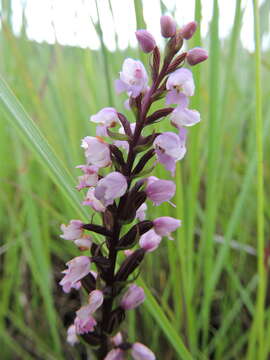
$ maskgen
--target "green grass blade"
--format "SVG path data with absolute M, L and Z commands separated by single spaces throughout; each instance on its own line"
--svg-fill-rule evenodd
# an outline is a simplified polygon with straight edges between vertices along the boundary
M 256 314 L 255 318 L 257 331 L 256 331 L 258 343 L 258 358 L 262 360 L 264 359 L 264 335 L 265 313 L 264 303 L 265 303 L 266 280 L 265 276 L 266 276 L 264 264 L 264 184 L 263 157 L 263 130 L 262 107 L 262 96 L 261 73 L 261 57 L 260 34 L 259 2 L 257 0 L 253 0 L 254 20 L 255 55 L 255 77 L 256 81 L 255 85 L 256 101 L 256 113 L 255 117 L 256 137 L 257 168 L 257 241 L 258 263 L 258 268 L 259 282 L 257 290 L 257 301 Z
M 41 164 L 45 165 L 48 172 L 53 182 L 57 185 L 59 189 L 68 201 L 73 209 L 77 212 L 79 216 L 86 217 L 87 214 L 82 207 L 77 192 L 74 187 L 75 183 L 73 178 L 69 172 L 64 166 L 54 151 L 37 126 L 25 111 L 22 106 L 4 80 L 0 77 L 0 92 L 1 106 L 8 116 L 7 117 L 20 133 L 23 139 L 31 149 L 35 155 L 37 155 Z
M 145 306 L 157 322 L 167 338 L 170 342 L 174 348 L 180 359 L 187 360 L 192 360 L 193 358 L 187 349 L 182 340 L 179 336 L 175 331 L 170 322 L 155 299 L 151 293 L 147 287 L 146 289 L 144 282 L 140 279 L 139 283 L 144 287 L 146 296 Z

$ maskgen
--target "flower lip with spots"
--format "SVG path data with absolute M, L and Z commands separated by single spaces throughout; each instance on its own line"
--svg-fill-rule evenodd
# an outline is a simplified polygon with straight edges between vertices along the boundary
M 144 93 L 147 88 L 148 77 L 145 69 L 143 64 L 138 60 L 134 60 L 128 57 L 123 64 L 122 70 L 120 73 L 120 79 L 116 80 L 115 84 L 116 90 L 119 94 L 124 91 L 129 92 L 131 97 L 137 97 L 140 93 Z
M 185 129 L 181 129 L 179 135 L 172 132 L 165 132 L 158 136 L 157 137 L 154 142 L 154 145 L 159 162 L 163 164 L 167 170 L 171 172 L 172 176 L 174 176 L 176 166 L 176 162 L 182 159 L 186 152 L 186 148 L 185 144 L 186 134 Z
M 169 75 L 166 85 L 166 87 L 168 91 L 166 98 L 166 103 L 169 104 L 181 104 L 183 101 L 183 96 L 193 96 L 194 94 L 195 86 L 192 74 L 190 70 L 185 68 L 180 68 Z

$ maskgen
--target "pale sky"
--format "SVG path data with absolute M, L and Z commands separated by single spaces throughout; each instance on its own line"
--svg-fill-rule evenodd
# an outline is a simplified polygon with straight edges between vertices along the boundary
M 49 43 L 53 43 L 56 37 L 60 44 L 87 47 L 94 49 L 98 49 L 100 45 L 99 40 L 92 22 L 96 23 L 97 19 L 96 5 L 94 0 L 13 0 L 13 16 L 14 30 L 18 33 L 20 29 L 23 5 L 25 8 L 28 23 L 27 32 L 28 37 L 40 42 L 45 41 Z M 108 0 L 98 0 L 98 5 L 102 28 L 104 33 L 104 41 L 109 50 L 113 51 L 116 47 L 115 36 L 116 30 L 120 49 L 125 49 L 128 45 L 137 46 L 137 42 L 134 34 L 136 27 L 133 0 L 111 0 L 113 12 L 113 18 L 111 14 Z M 161 40 L 159 24 L 159 20 L 161 13 L 160 4 L 160 0 L 143 0 L 144 6 L 144 15 L 148 29 L 156 38 L 158 42 Z M 194 19 L 194 8 L 195 0 L 184 1 L 176 0 L 162 0 L 170 11 L 175 12 L 175 18 L 180 26 Z M 242 0 L 242 7 L 245 9 L 241 34 L 241 40 L 244 47 L 251 51 L 254 49 L 253 32 L 252 0 Z M 220 14 L 220 34 L 221 38 L 225 37 L 229 34 L 233 22 L 236 0 L 219 0 Z M 202 0 L 202 35 L 206 36 L 212 13 L 213 0 Z M 264 47 L 269 47 L 270 41 L 270 37 L 266 36 L 263 42 Z M 261 4 L 265 0 L 260 0 Z

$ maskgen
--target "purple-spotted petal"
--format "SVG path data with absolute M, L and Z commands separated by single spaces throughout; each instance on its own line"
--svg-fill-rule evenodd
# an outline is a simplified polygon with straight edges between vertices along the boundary
M 191 71 L 185 68 L 180 68 L 169 75 L 166 85 L 167 90 L 175 90 L 180 93 L 182 93 L 187 96 L 191 96 L 195 94 L 194 93 L 195 87 L 193 78 L 192 73 Z

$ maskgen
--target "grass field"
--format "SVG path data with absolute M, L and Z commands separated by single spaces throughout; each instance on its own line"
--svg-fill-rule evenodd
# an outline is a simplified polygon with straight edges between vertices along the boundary
M 219 37 L 219 11 L 218 0 L 213 0 L 213 14 L 207 38 L 201 39 L 199 30 L 189 46 L 203 46 L 209 50 L 209 60 L 193 69 L 197 88 L 192 105 L 201 112 L 203 121 L 189 131 L 187 155 L 177 168 L 177 194 L 175 198 L 176 210 L 167 204 L 150 210 L 151 216 L 171 215 L 182 219 L 183 225 L 177 234 L 175 242 L 163 241 L 159 251 L 148 257 L 141 273 L 148 299 L 136 313 L 131 313 L 126 324 L 131 341 L 137 339 L 147 344 L 157 355 L 157 359 L 207 359 L 228 360 L 232 359 L 265 360 L 270 357 L 270 307 L 268 259 L 270 252 L 270 210 L 267 200 L 270 194 L 269 154 L 270 150 L 270 71 L 269 50 L 261 52 L 261 36 L 267 32 L 270 6 L 267 0 L 260 7 L 257 0 L 253 2 L 256 49 L 253 54 L 242 48 L 239 37 L 242 24 L 243 8 L 241 0 L 236 0 L 233 28 L 229 37 L 221 41 Z M 115 96 L 113 83 L 125 57 L 138 57 L 138 50 L 132 49 L 111 53 L 103 46 L 100 51 L 35 43 L 24 36 L 14 37 L 8 18 L 2 21 L 0 36 L 0 177 L 1 181 L 0 234 L 0 339 L 1 359 L 86 359 L 87 353 L 82 344 L 73 348 L 65 343 L 65 331 L 80 300 L 77 294 L 64 295 L 58 285 L 65 262 L 77 253 L 71 245 L 59 239 L 59 225 L 73 219 L 90 217 L 81 205 L 81 195 L 74 188 L 77 174 L 76 165 L 83 163 L 83 153 L 80 147 L 80 138 L 94 133 L 94 128 L 88 121 L 89 116 L 105 106 L 114 106 L 132 120 L 132 116 L 123 107 L 124 96 Z M 141 1 L 134 0 L 138 29 L 144 23 Z M 195 18 L 198 22 L 201 17 L 201 0 L 196 0 Z M 166 178 L 167 174 L 159 165 L 154 172 L 157 176 Z M 164 131 L 170 126 L 166 119 L 159 125 Z M 9 2 L 2 1 L 2 6 L 9 10 Z M 96 27 L 102 40 L 101 27 Z

